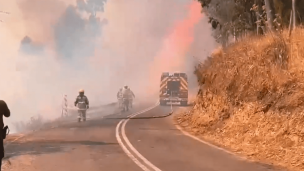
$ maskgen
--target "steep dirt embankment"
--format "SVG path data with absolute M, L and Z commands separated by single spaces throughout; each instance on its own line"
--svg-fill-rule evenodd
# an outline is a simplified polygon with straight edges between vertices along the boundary
M 192 130 L 196 134 L 202 135 L 205 139 L 225 147 L 237 153 L 241 153 L 248 156 L 249 159 L 259 160 L 271 164 L 279 165 L 294 170 L 304 170 L 304 92 L 304 29 L 299 29 L 289 38 L 286 33 L 278 35 L 271 35 L 260 37 L 248 38 L 225 49 L 218 50 L 207 60 L 196 69 L 196 73 L 200 87 L 194 108 L 189 112 L 185 113 L 176 119 L 182 126 L 186 126 Z

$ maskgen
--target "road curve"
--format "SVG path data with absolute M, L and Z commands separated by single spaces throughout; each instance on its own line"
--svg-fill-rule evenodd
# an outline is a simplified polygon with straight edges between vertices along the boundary
M 147 168 L 145 171 L 208 171 L 272 171 L 277 170 L 269 166 L 257 163 L 253 163 L 243 160 L 241 160 L 233 155 L 198 141 L 185 135 L 174 125 L 172 115 L 171 117 L 156 119 L 133 119 L 129 120 L 124 129 L 122 127 L 121 131 L 125 133 L 125 137 L 128 139 L 129 143 L 125 143 L 127 146 L 131 144 L 130 150 L 137 159 Z M 170 112 L 170 107 L 163 107 L 159 106 L 140 115 L 142 118 L 146 117 L 148 118 L 157 115 L 163 115 Z M 135 152 L 132 150 L 136 149 Z M 140 154 L 140 156 L 136 155 Z
M 27 135 L 15 141 L 6 141 L 6 157 L 2 171 L 51 171 L 55 170 L 62 171 L 81 171 L 85 170 L 96 171 L 104 170 L 111 171 L 200 171 L 269 171 L 274 169 L 259 164 L 242 161 L 229 154 L 195 140 L 185 135 L 175 127 L 172 120 L 172 116 L 167 117 L 155 118 L 157 116 L 164 116 L 170 113 L 170 107 L 161 107 L 152 103 L 147 103 L 136 106 L 129 112 L 123 114 L 117 113 L 108 116 L 104 113 L 100 113 L 100 116 L 107 116 L 102 118 L 95 117 L 85 123 L 70 122 L 62 125 L 56 128 L 38 131 L 33 134 Z M 132 119 L 127 119 L 130 117 L 136 117 Z

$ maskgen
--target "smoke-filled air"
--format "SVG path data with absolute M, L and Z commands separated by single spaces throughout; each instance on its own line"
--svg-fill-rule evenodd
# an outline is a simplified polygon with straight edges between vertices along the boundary
M 39 114 L 48 119 L 53 119 L 60 116 L 63 96 L 67 95 L 69 105 L 73 105 L 79 89 L 83 88 L 90 101 L 90 107 L 116 101 L 116 92 L 125 84 L 131 88 L 136 96 L 137 100 L 157 100 L 161 73 L 165 71 L 176 71 L 187 72 L 190 78 L 190 86 L 195 87 L 196 79 L 193 75 L 194 66 L 199 60 L 203 60 L 217 45 L 211 35 L 211 29 L 207 19 L 202 12 L 200 3 L 192 0 L 107 0 L 12 0 L 10 1 L 0 1 L 1 10 L 9 13 L 0 13 L 1 24 L 0 22 L 1 76 L 0 93 L 2 99 L 7 102 L 12 114 L 7 123 L 11 123 L 29 119 L 32 116 Z

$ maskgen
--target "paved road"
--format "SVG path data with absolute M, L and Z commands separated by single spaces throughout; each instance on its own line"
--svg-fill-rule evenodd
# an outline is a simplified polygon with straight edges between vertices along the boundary
M 237 159 L 231 155 L 201 143 L 181 133 L 174 125 L 172 121 L 172 116 L 164 118 L 153 118 L 153 117 L 167 114 L 171 111 L 170 107 L 160 107 L 150 108 L 154 103 L 135 106 L 131 113 L 119 114 L 115 114 L 102 118 L 95 118 L 84 123 L 67 123 L 56 128 L 52 129 L 38 131 L 33 134 L 25 136 L 14 142 L 6 142 L 6 158 L 5 165 L 3 170 L 18 171 L 81 171 L 85 170 L 96 171 L 104 170 L 111 171 L 182 171 L 245 171 L 267 171 L 271 170 L 270 168 L 259 164 L 250 163 Z M 144 117 L 137 119 L 123 119 L 132 114 L 138 115 L 134 117 Z

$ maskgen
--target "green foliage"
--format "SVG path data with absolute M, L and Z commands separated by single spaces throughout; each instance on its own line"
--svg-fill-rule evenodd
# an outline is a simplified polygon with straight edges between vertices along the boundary
M 200 2 L 204 12 L 209 18 L 209 22 L 214 30 L 214 36 L 216 40 L 220 43 L 225 44 L 231 36 L 235 36 L 237 39 L 245 35 L 252 34 L 261 34 L 265 33 L 266 28 L 267 24 L 267 15 L 265 5 L 265 0 L 197 0 Z M 276 15 L 271 17 L 274 18 L 273 25 L 275 30 L 280 31 L 284 28 L 287 28 L 289 25 L 290 13 L 292 6 L 291 1 L 283 0 L 268 0 L 273 2 L 275 14 Z M 302 24 L 304 21 L 302 18 L 304 18 L 304 0 L 297 0 L 296 4 L 297 8 L 297 17 L 298 23 Z

